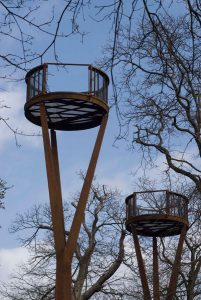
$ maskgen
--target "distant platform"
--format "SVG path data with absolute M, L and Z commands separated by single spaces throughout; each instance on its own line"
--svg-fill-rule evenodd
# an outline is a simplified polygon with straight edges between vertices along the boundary
M 127 197 L 125 201 L 126 203 L 126 220 L 125 224 L 128 231 L 132 233 L 132 225 L 134 226 L 136 231 L 138 235 L 152 237 L 161 237 L 179 235 L 184 225 L 188 227 L 188 199 L 183 195 L 166 190 L 158 190 L 156 191 L 136 192 Z
M 126 229 L 130 232 L 132 232 L 131 225 L 133 224 L 135 227 L 138 235 L 140 235 L 150 237 L 161 237 L 179 235 L 184 225 L 188 226 L 188 222 L 186 220 L 176 216 L 167 215 L 163 215 L 153 214 L 154 215 L 148 214 L 150 215 L 143 215 L 130 218 L 126 221 Z

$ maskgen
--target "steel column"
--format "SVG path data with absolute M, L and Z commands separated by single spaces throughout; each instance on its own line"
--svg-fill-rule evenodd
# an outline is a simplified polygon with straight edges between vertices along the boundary
M 160 295 L 159 274 L 158 257 L 157 240 L 157 238 L 155 237 L 153 237 L 153 299 L 156 300 L 160 300 Z
M 90 190 L 98 158 L 103 139 L 106 126 L 108 117 L 109 116 L 105 115 L 101 123 L 96 140 L 92 154 L 91 158 L 83 185 L 80 195 L 79 201 L 77 206 L 71 227 L 66 245 L 65 258 L 65 263 L 67 267 L 68 279 L 66 283 L 67 289 L 69 290 L 72 284 L 71 272 L 71 268 L 73 256 L 74 251 L 75 252 L 77 244 L 77 240 L 79 235 L 81 225 L 84 221 L 85 215 L 85 211 Z M 72 298 L 67 298 L 69 300 Z
M 62 196 L 61 185 L 60 177 L 59 162 L 58 156 L 57 143 L 56 132 L 53 130 L 51 130 L 51 138 L 52 154 L 54 170 L 56 182 L 57 187 L 58 197 L 60 201 L 58 201 L 58 208 L 61 214 L 62 211 L 62 216 L 63 214 Z M 63 229 L 64 239 L 65 241 L 65 230 L 64 217 L 62 217 L 61 223 L 62 222 L 63 222 L 62 227 Z
M 174 297 L 176 292 L 177 282 L 180 268 L 182 251 L 183 247 L 183 245 L 186 235 L 187 230 L 187 226 L 184 225 L 182 229 L 178 244 L 177 251 L 176 250 L 175 260 L 173 265 L 172 272 L 170 280 L 168 289 L 167 296 L 166 300 L 173 300 Z
M 93 151 L 91 158 L 83 185 L 80 195 L 79 201 L 76 210 L 71 227 L 66 247 L 66 251 L 71 259 L 76 248 L 77 241 L 81 225 L 84 221 L 85 215 L 85 210 L 90 190 L 98 158 L 106 126 L 108 117 L 109 116 L 105 115 L 100 126 L 99 130 Z
M 58 203 L 60 212 L 62 211 L 62 215 L 61 222 L 63 222 L 64 234 L 63 232 L 64 236 L 65 243 L 66 245 L 65 231 L 65 227 L 63 211 L 62 198 L 61 184 L 60 177 L 59 163 L 57 145 L 56 133 L 55 130 L 51 130 L 51 139 L 52 153 L 54 168 L 54 170 L 56 178 L 56 183 L 58 190 L 58 196 L 60 200 Z M 71 282 L 71 273 L 70 275 L 70 279 L 69 281 L 68 274 L 68 266 L 65 260 L 65 247 L 62 253 L 62 257 L 57 261 L 58 267 L 57 265 L 57 270 L 58 276 L 56 273 L 56 277 L 60 279 L 60 273 L 62 273 L 62 279 L 61 279 L 63 282 L 62 287 L 63 291 L 62 292 L 63 297 L 62 299 L 66 300 L 70 300 L 71 298 L 72 288 L 67 288 L 66 281 Z M 56 295 L 60 292 L 59 287 L 57 290 L 57 283 L 56 288 Z
M 141 251 L 139 241 L 137 234 L 137 232 L 135 227 L 132 223 L 131 227 L 134 241 L 134 243 L 135 249 L 138 263 L 138 267 L 139 269 L 142 286 L 144 298 L 144 300 L 151 300 L 151 296 L 148 284 L 146 273 L 143 260 Z
M 63 213 L 62 200 L 60 182 L 58 161 L 56 139 L 56 134 L 52 131 L 52 149 L 51 147 L 49 133 L 48 129 L 47 116 L 44 104 L 41 104 L 40 107 L 41 123 L 43 138 L 45 156 L 47 176 L 48 182 L 49 192 L 52 223 L 54 239 L 57 265 L 56 266 L 56 283 L 55 300 L 69 300 L 65 292 L 65 275 L 66 271 L 64 263 L 65 243 L 66 245 L 65 237 L 65 233 Z

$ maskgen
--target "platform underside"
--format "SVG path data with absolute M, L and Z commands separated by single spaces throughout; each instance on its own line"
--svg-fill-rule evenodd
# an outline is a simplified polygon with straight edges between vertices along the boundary
M 131 232 L 132 232 L 131 225 L 133 224 L 134 225 L 138 235 L 146 236 L 151 237 L 161 237 L 179 235 L 181 232 L 183 226 L 186 225 L 188 226 L 188 222 L 184 219 L 177 216 L 167 215 L 140 215 L 142 216 L 133 217 L 129 218 L 126 222 L 126 229 Z
M 100 125 L 103 117 L 108 111 L 108 107 L 106 103 L 96 97 L 90 96 L 86 94 L 79 93 L 63 92 L 55 92 L 42 95 L 35 97 L 28 101 L 25 105 L 25 115 L 27 119 L 36 125 L 41 126 L 40 113 L 40 105 L 44 103 L 48 119 L 48 128 L 58 130 L 82 130 L 92 128 Z

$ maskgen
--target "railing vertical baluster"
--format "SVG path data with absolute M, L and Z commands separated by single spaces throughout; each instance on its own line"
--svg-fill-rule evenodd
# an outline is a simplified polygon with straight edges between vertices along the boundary
M 92 94 L 92 75 L 93 75 L 92 71 L 92 67 L 91 64 L 88 68 L 89 72 L 89 94 Z
M 27 102 L 30 98 L 30 77 L 28 77 L 27 80 L 27 93 L 26 100 Z
M 37 73 L 34 73 L 33 76 L 33 94 L 35 97 L 36 92 L 35 94 L 36 91 L 35 90 L 35 81 L 36 75 L 35 74 Z
M 47 73 L 46 75 L 47 69 L 47 64 L 44 64 L 43 67 L 43 74 L 42 79 L 43 77 L 42 84 L 42 93 L 45 94 L 47 89 Z
M 37 73 L 38 75 L 38 96 L 40 93 L 40 71 L 39 69 Z
M 134 193 L 132 198 L 133 200 L 133 216 L 136 216 L 136 202 L 137 200 L 136 193 Z
M 93 70 L 94 76 L 94 96 L 96 96 L 96 80 L 97 74 L 95 70 Z
M 170 195 L 169 191 L 166 190 L 166 213 L 169 214 L 170 212 Z

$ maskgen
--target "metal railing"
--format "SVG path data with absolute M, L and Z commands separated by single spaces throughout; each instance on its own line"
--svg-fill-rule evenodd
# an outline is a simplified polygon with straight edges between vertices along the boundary
M 154 191 L 136 192 L 126 198 L 125 203 L 126 201 L 126 218 L 128 219 L 132 217 L 143 215 L 155 214 L 166 215 L 171 215 L 178 216 L 183 218 L 188 219 L 188 199 L 184 195 L 170 191 L 166 190 L 156 190 Z
M 88 86 L 85 91 L 80 93 L 87 94 L 90 96 L 96 97 L 107 103 L 108 101 L 108 91 L 109 79 L 106 73 L 99 69 L 89 64 L 73 64 L 51 63 L 45 63 L 30 70 L 26 75 L 25 80 L 27 84 L 27 101 L 35 97 L 51 92 L 58 92 L 54 90 L 51 90 L 51 86 L 47 90 L 48 82 L 48 66 L 54 66 L 63 68 L 66 67 L 73 67 L 88 68 Z

